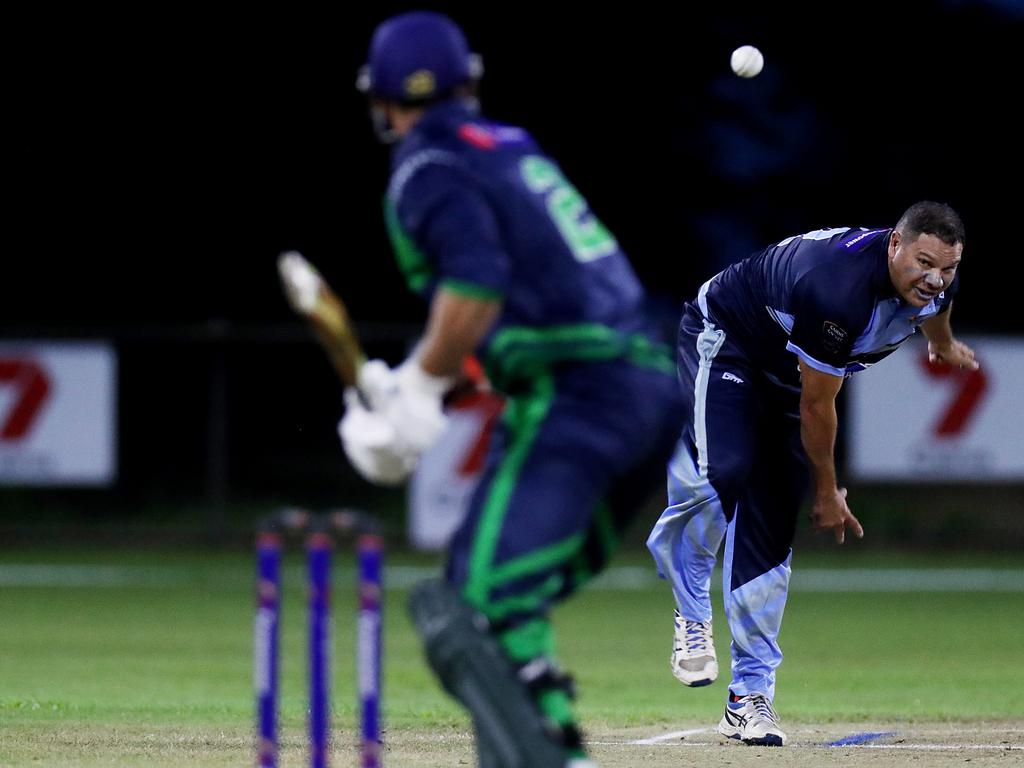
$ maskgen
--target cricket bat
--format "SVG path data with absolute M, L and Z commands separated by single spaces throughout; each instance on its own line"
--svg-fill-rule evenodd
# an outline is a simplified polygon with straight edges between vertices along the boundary
M 366 359 L 344 304 L 313 266 L 298 251 L 287 251 L 279 256 L 277 266 L 287 300 L 294 311 L 309 322 L 318 340 L 345 386 L 357 386 L 359 371 Z

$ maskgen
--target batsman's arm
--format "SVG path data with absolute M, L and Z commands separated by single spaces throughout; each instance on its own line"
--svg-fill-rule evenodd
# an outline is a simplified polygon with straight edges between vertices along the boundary
M 456 382 L 464 359 L 475 347 L 494 321 L 500 309 L 500 302 L 457 295 L 441 287 L 435 294 L 424 339 L 412 354 L 399 366 L 392 370 L 379 361 L 371 361 L 364 366 L 361 378 L 374 411 L 366 411 L 350 393 L 346 395 L 348 408 L 339 428 L 347 454 L 364 475 L 374 481 L 403 479 L 413 467 L 421 454 L 441 438 L 447 423 L 443 410 L 443 397 Z M 391 436 L 372 446 L 366 441 L 375 424 Z
M 418 363 L 425 373 L 431 376 L 453 378 L 460 376 L 465 358 L 474 353 L 479 343 L 500 315 L 503 302 L 498 298 L 482 298 L 455 292 L 442 285 L 436 293 L 432 302 L 425 336 L 417 355 Z
M 366 359 L 345 306 L 315 268 L 299 252 L 291 251 L 281 254 L 278 261 L 278 268 L 287 299 L 295 312 L 306 318 L 340 378 L 344 386 L 357 386 L 359 371 Z

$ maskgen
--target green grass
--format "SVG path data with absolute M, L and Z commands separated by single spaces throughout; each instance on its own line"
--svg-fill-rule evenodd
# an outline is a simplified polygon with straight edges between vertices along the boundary
M 823 594 L 793 593 L 780 640 L 786 657 L 779 671 L 776 704 L 786 720 L 809 721 L 901 719 L 956 720 L 1018 717 L 1024 709 L 1024 668 L 1021 664 L 1021 639 L 1024 635 L 1024 595 L 963 593 Z M 566 662 L 579 672 L 582 714 L 611 722 L 659 722 L 667 719 L 711 721 L 719 715 L 725 689 L 720 683 L 703 689 L 683 690 L 667 671 L 671 616 L 664 603 L 641 593 L 590 593 L 582 605 L 561 611 L 559 626 Z M 727 678 L 728 642 L 725 621 L 718 620 L 716 644 L 724 674 Z
M 0 765 L 33 764 L 32 734 L 91 731 L 98 734 L 125 726 L 194 728 L 215 751 L 218 728 L 227 734 L 222 748 L 238 762 L 238 739 L 251 724 L 252 562 L 241 554 L 61 553 L 0 554 L 0 565 L 131 566 L 138 579 L 123 586 L 0 586 Z M 781 639 L 786 658 L 780 673 L 776 706 L 787 721 L 835 721 L 1016 719 L 1024 709 L 1024 593 L 793 593 Z M 671 635 L 671 602 L 667 585 L 644 591 L 590 591 L 556 611 L 561 657 L 578 679 L 582 720 L 614 727 L 717 720 L 726 687 L 722 684 L 686 691 L 673 680 L 666 667 Z M 391 589 L 386 594 L 385 702 L 387 724 L 394 729 L 463 729 L 465 716 L 433 683 L 405 614 L 403 591 Z M 298 739 L 305 712 L 303 593 L 299 560 L 293 559 L 286 571 L 282 699 L 284 731 Z M 334 703 L 342 730 L 355 723 L 352 588 L 336 578 Z M 982 566 L 1021 570 L 1024 562 L 1012 556 L 904 557 L 889 554 L 839 558 L 838 566 Z M 719 657 L 727 677 L 728 642 L 718 593 L 716 608 Z M 795 566 L 827 566 L 825 559 L 810 557 Z M 646 564 L 646 558 L 634 554 L 619 563 Z M 430 557 L 401 558 L 403 564 L 431 562 Z

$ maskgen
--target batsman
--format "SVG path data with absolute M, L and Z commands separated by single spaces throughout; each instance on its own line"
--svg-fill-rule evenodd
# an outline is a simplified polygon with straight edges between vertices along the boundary
M 483 69 L 455 22 L 437 13 L 413 12 L 388 19 L 376 29 L 356 85 L 368 95 L 376 134 L 394 147 L 384 213 L 395 252 L 411 290 L 429 300 L 429 317 L 423 341 L 409 358 L 395 369 L 373 359 L 360 368 L 358 386 L 346 392 L 347 411 L 338 428 L 348 457 L 364 477 L 382 484 L 402 482 L 444 427 L 442 400 L 468 354 L 478 354 L 492 383 L 507 399 L 504 417 L 492 441 L 484 475 L 452 543 L 443 579 L 419 584 L 408 605 L 430 663 L 444 687 L 467 708 L 474 722 L 480 766 L 487 768 L 580 768 L 591 766 L 574 713 L 572 679 L 558 666 L 549 608 L 573 594 L 606 565 L 624 529 L 647 496 L 663 487 L 663 473 L 684 416 L 670 348 L 659 341 L 643 311 L 645 294 L 619 244 L 560 169 L 524 129 L 487 120 L 479 114 L 475 87 Z

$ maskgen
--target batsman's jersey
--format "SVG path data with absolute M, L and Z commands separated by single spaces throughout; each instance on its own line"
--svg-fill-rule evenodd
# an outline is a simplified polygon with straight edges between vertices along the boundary
M 386 218 L 397 258 L 412 290 L 429 298 L 438 287 L 471 296 L 502 298 L 503 314 L 478 350 L 494 386 L 508 391 L 541 369 L 561 361 L 662 358 L 666 355 L 649 341 L 642 312 L 643 290 L 616 239 L 591 212 L 585 200 L 525 130 L 484 120 L 456 101 L 432 107 L 396 149 L 386 199 Z
M 799 372 L 794 352 L 804 364 L 833 375 L 846 376 L 880 361 L 911 336 L 925 319 L 947 310 L 959 280 L 921 309 L 903 302 L 898 296 L 889 276 L 887 250 L 891 229 L 836 228 L 819 230 L 785 239 L 733 265 L 706 282 L 697 299 L 704 316 L 724 329 L 752 363 L 778 384 L 799 387 Z

